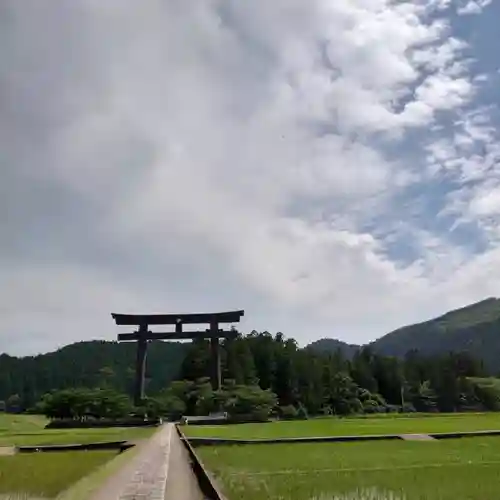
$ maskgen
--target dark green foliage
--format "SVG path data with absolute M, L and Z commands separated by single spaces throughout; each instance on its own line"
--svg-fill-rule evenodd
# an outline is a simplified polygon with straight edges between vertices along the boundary
M 9 413 L 20 413 L 22 410 L 22 402 L 21 398 L 18 394 L 14 394 L 10 396 L 7 399 L 5 406 L 5 410 Z
M 281 406 L 279 410 L 280 418 L 284 419 L 285 420 L 290 420 L 297 419 L 298 417 L 298 410 L 292 405 L 287 405 L 285 406 Z
M 22 410 L 34 405 L 45 393 L 58 389 L 81 387 L 109 387 L 121 392 L 132 394 L 136 349 L 135 343 L 123 343 L 100 341 L 91 341 L 72 344 L 54 352 L 41 355 L 18 358 L 4 354 L 0 355 L 0 399 L 7 401 L 10 396 L 18 394 L 21 399 Z M 171 342 L 151 342 L 148 347 L 146 393 L 151 394 L 157 393 L 179 375 L 179 370 L 187 348 L 186 344 Z
M 223 408 L 229 415 L 230 419 L 237 421 L 268 421 L 272 410 L 277 404 L 277 398 L 275 394 L 268 389 L 264 390 L 257 386 L 235 386 L 225 391 L 225 399 L 223 402 Z
M 351 344 L 332 338 L 324 338 L 313 342 L 307 346 L 307 349 L 317 353 L 327 353 L 334 352 L 340 350 L 342 354 L 345 358 L 350 359 L 359 351 L 360 347 L 359 345 Z
M 213 391 L 207 380 L 202 378 L 195 381 L 181 381 L 172 383 L 170 387 L 159 396 L 160 400 L 169 399 L 176 402 L 177 407 L 185 409 L 185 414 L 193 416 L 202 416 L 223 411 L 227 412 L 230 418 L 234 420 L 266 421 L 277 403 L 276 395 L 269 390 L 264 390 L 254 385 L 238 385 L 232 381 L 224 386 L 221 391 Z
M 86 418 L 99 419 L 103 418 L 112 419 L 117 419 L 126 417 L 132 412 L 132 405 L 130 400 L 126 395 L 118 393 L 109 389 L 84 389 L 65 389 L 47 394 L 42 398 L 40 409 L 44 415 L 51 419 L 82 420 Z
M 485 409 L 492 411 L 500 411 L 500 379 L 491 377 L 489 378 L 469 378 L 469 381 L 478 400 L 483 404 Z

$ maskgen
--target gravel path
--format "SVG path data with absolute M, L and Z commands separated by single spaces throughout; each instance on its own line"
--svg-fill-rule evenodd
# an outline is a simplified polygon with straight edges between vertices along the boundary
M 203 496 L 199 491 L 196 479 L 193 474 L 173 424 L 165 424 L 147 441 L 138 445 L 140 448 L 132 459 L 106 482 L 98 492 L 92 496 L 92 500 L 203 500 Z

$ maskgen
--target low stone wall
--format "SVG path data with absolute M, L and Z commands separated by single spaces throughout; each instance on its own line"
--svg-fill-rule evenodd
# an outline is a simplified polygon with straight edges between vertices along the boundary
M 30 446 L 22 446 L 16 447 L 16 452 L 21 453 L 51 452 L 72 451 L 103 450 L 115 450 L 122 452 L 134 446 L 134 444 L 127 441 L 116 441 L 112 442 L 101 442 L 97 443 L 75 444 L 46 445 Z
M 152 419 L 146 420 L 138 418 L 127 418 L 125 419 L 93 419 L 85 420 L 63 419 L 56 419 L 49 422 L 45 427 L 47 429 L 62 429 L 95 428 L 131 427 L 150 427 L 162 425 L 162 419 Z

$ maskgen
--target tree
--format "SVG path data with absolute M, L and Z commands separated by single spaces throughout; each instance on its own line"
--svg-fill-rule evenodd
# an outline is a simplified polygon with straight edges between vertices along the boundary
M 371 392 L 375 393 L 378 392 L 378 384 L 373 372 L 373 367 L 372 365 L 374 357 L 370 348 L 366 347 L 354 354 L 351 364 L 351 375 L 353 379 L 359 386 L 364 388 Z
M 234 339 L 225 339 L 222 343 L 222 366 L 223 378 L 234 380 L 237 385 L 245 384 L 250 385 L 257 383 L 256 373 L 254 359 L 248 341 L 240 336 Z
M 22 410 L 22 402 L 20 396 L 17 394 L 13 394 L 7 399 L 6 404 L 6 411 L 10 413 L 20 413 Z
M 195 339 L 191 344 L 185 357 L 181 365 L 179 377 L 180 379 L 194 381 L 204 377 L 210 372 L 211 363 L 209 342 L 204 339 Z
M 404 372 L 402 363 L 399 359 L 392 357 L 377 356 L 374 357 L 373 364 L 373 374 L 377 382 L 378 391 L 389 404 L 398 405 L 402 403 L 401 398 L 402 390 L 405 384 Z
M 247 420 L 266 421 L 269 417 L 273 408 L 277 405 L 277 396 L 269 390 L 264 390 L 256 386 L 236 386 L 226 393 L 226 400 L 224 405 L 224 409 L 230 416 L 234 420 Z
M 100 384 L 101 387 L 105 387 L 112 388 L 114 384 L 114 380 L 116 376 L 115 372 L 112 368 L 108 366 L 105 366 L 99 370 L 100 378 L 101 381 Z
M 328 352 L 299 347 L 296 342 L 279 332 L 275 334 L 253 331 L 250 335 L 224 340 L 221 344 L 223 389 L 215 392 L 210 384 L 211 356 L 209 342 L 199 339 L 190 344 L 179 344 L 171 342 L 151 342 L 148 348 L 148 396 L 138 412 L 144 415 L 159 414 L 177 419 L 181 415 L 203 415 L 227 407 L 238 412 L 259 410 L 263 390 L 277 398 L 278 407 L 302 408 L 304 415 L 316 415 L 329 412 L 339 414 L 408 409 L 423 411 L 457 411 L 486 408 L 495 410 L 499 405 L 495 390 L 470 378 L 483 379 L 485 367 L 467 351 L 435 356 L 412 350 L 402 359 L 378 354 L 370 348 L 353 349 L 349 355 L 336 343 L 336 350 Z M 135 345 L 112 342 L 81 342 L 47 355 L 22 358 L 0 355 L 0 399 L 5 401 L 7 411 L 38 410 L 36 403 L 46 393 L 42 406 L 59 418 L 89 418 L 123 414 L 130 406 L 128 398 L 119 398 L 116 394 L 132 394 L 135 375 Z
M 105 418 L 114 419 L 126 417 L 132 412 L 132 405 L 128 396 L 121 394 L 109 389 L 86 389 L 67 389 L 46 394 L 42 399 L 40 407 L 41 411 L 49 418 L 54 419 L 66 419 L 81 420 L 86 417 L 98 419 Z
M 275 341 L 269 332 L 259 333 L 254 331 L 246 338 L 254 359 L 257 379 L 258 377 L 259 385 L 262 389 L 272 389 L 275 385 L 276 368 L 275 349 Z
M 326 405 L 330 407 L 335 415 L 346 415 L 352 413 L 356 413 L 362 411 L 362 405 L 358 395 L 359 388 L 357 385 L 347 373 L 339 372 L 333 376 L 325 401 Z
M 411 401 L 417 411 L 426 412 L 434 411 L 437 406 L 437 396 L 433 388 L 432 388 L 429 380 L 426 380 L 417 386 L 412 394 Z

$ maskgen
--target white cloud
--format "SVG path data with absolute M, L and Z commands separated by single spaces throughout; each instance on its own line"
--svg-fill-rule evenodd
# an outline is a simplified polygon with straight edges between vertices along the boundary
M 488 6 L 492 3 L 492 0 L 469 0 L 457 9 L 457 13 L 460 15 L 464 15 L 479 14 Z
M 121 2 L 74 1 L 58 11 L 57 24 L 52 17 L 61 4 L 41 9 L 33 3 L 9 2 L 0 41 L 5 54 L 0 63 L 0 91 L 17 104 L 0 118 L 1 145 L 7 167 L 4 202 L 11 213 L 2 268 L 10 273 L 0 288 L 4 305 L 0 327 L 0 339 L 26 331 L 53 332 L 60 342 L 113 326 L 105 320 L 104 310 L 148 307 L 194 309 L 248 307 L 248 328 L 258 325 L 297 336 L 302 342 L 321 335 L 339 334 L 353 341 L 368 340 L 390 328 L 483 295 L 482 257 L 465 264 L 470 255 L 444 236 L 419 226 L 418 210 L 404 222 L 418 256 L 412 259 L 388 251 L 392 243 L 383 236 L 394 220 L 406 216 L 395 200 L 408 195 L 414 183 L 432 179 L 451 168 L 462 181 L 473 158 L 472 143 L 492 144 L 493 132 L 465 107 L 472 105 L 480 83 L 470 71 L 466 42 L 453 37 L 452 28 L 443 15 L 449 2 L 395 3 L 385 0 L 302 0 L 266 2 L 179 1 Z M 496 205 L 492 201 L 472 202 L 472 190 L 447 210 L 458 218 L 477 218 Z M 70 338 L 65 335 L 71 317 L 96 319 L 78 321 Z M 466 286 L 454 286 L 457 272 Z M 463 121 L 449 128 L 443 120 Z M 49 275 L 53 281 L 46 292 L 44 282 Z M 304 329 L 311 323 L 315 333 Z

